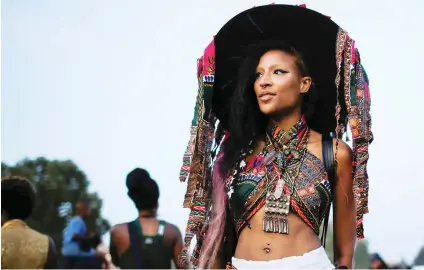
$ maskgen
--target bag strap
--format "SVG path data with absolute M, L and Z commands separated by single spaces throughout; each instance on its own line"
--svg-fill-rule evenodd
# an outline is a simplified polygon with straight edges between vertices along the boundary
M 329 182 L 330 182 L 331 191 L 333 194 L 333 188 L 335 180 L 335 171 L 334 160 L 333 141 L 333 137 L 329 134 L 323 134 L 322 137 L 322 150 L 324 166 L 327 173 Z M 325 245 L 328 227 L 329 218 L 330 212 L 331 203 L 330 201 L 330 205 L 325 217 L 323 226 L 323 230 L 321 238 L 321 242 L 323 247 L 325 248 Z
M 165 235 L 164 234 L 166 226 L 166 222 L 162 220 L 159 220 L 157 235 L 157 236 L 161 237 Z
M 130 241 L 130 248 L 134 265 L 133 269 L 145 269 L 143 265 L 142 255 L 141 248 L 141 237 L 139 233 L 139 226 L 137 226 L 137 220 L 131 222 L 129 222 L 127 226 L 128 226 L 128 229 Z

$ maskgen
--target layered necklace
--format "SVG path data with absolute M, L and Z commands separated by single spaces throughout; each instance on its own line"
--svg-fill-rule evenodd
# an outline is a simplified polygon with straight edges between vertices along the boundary
M 290 200 L 295 188 L 295 182 L 299 175 L 300 168 L 307 149 L 307 145 L 309 136 L 309 129 L 306 123 L 306 118 L 303 116 L 293 127 L 286 131 L 282 130 L 278 125 L 274 124 L 269 125 L 266 132 L 265 146 L 263 150 L 264 158 L 264 166 L 270 166 L 274 167 L 266 173 L 265 178 L 267 185 L 265 203 L 264 209 L 265 213 L 263 221 L 263 231 L 284 234 L 288 234 L 288 216 L 290 208 Z M 246 165 L 245 159 L 247 155 L 253 153 L 252 143 L 250 143 L 248 150 L 242 152 L 240 159 L 229 182 L 227 187 L 229 191 L 228 193 L 229 197 L 233 196 L 234 187 L 238 179 L 239 174 Z

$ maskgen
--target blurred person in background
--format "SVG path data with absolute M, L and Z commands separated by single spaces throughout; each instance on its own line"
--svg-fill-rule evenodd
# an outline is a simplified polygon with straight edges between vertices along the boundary
M 101 263 L 102 269 L 117 269 L 115 265 L 112 263 L 111 256 L 109 252 L 109 249 L 103 244 L 101 244 L 97 246 L 96 251 L 98 255 L 101 260 Z
M 412 269 L 412 266 L 408 265 L 398 264 L 396 264 L 392 266 L 388 269 Z
M 370 269 L 389 269 L 388 265 L 386 263 L 378 253 L 376 253 L 371 256 L 370 265 Z
M 122 269 L 170 269 L 172 260 L 177 266 L 177 260 L 182 248 L 182 237 L 178 228 L 174 225 L 157 218 L 158 203 L 159 197 L 159 189 L 157 184 L 145 169 L 136 168 L 127 175 L 126 184 L 128 191 L 128 195 L 135 205 L 138 211 L 138 217 L 134 220 L 127 223 L 119 224 L 115 225 L 111 230 L 110 251 L 113 264 Z
M 66 227 L 63 234 L 63 239 L 62 252 L 64 263 L 63 267 L 67 269 L 101 269 L 101 260 L 97 257 L 96 248 L 100 243 L 100 235 L 93 233 L 88 233 L 84 219 L 88 218 L 90 214 L 90 202 L 87 200 L 81 200 L 76 203 L 76 211 L 77 215 L 71 218 Z
M 35 206 L 36 194 L 34 188 L 27 179 L 15 176 L 2 178 L 1 183 L 1 246 L 2 250 L 1 255 L 1 269 L 54 269 L 58 267 L 56 249 L 53 240 L 49 237 L 30 228 L 25 222 L 31 215 Z

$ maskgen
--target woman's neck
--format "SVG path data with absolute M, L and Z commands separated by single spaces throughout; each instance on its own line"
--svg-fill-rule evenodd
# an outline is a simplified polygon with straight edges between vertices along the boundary
M 139 212 L 139 217 L 142 218 L 156 218 L 157 214 L 156 211 L 149 211 L 143 210 Z
M 282 130 L 286 131 L 288 130 L 296 124 L 302 116 L 300 109 L 299 111 L 294 112 L 289 115 L 279 116 L 281 117 L 275 118 L 271 118 L 271 121 L 279 126 Z

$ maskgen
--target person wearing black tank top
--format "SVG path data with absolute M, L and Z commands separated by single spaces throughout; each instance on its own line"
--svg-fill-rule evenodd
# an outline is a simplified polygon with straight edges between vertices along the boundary
M 157 214 L 159 194 L 159 189 L 157 184 L 145 169 L 136 168 L 128 174 L 126 182 L 128 190 L 128 194 L 139 212 L 139 216 L 134 220 L 127 223 L 114 225 L 111 231 L 110 252 L 113 264 L 122 269 L 172 269 L 172 260 L 178 269 L 177 260 L 182 248 L 182 237 L 178 228 L 174 225 L 164 221 L 157 219 Z

